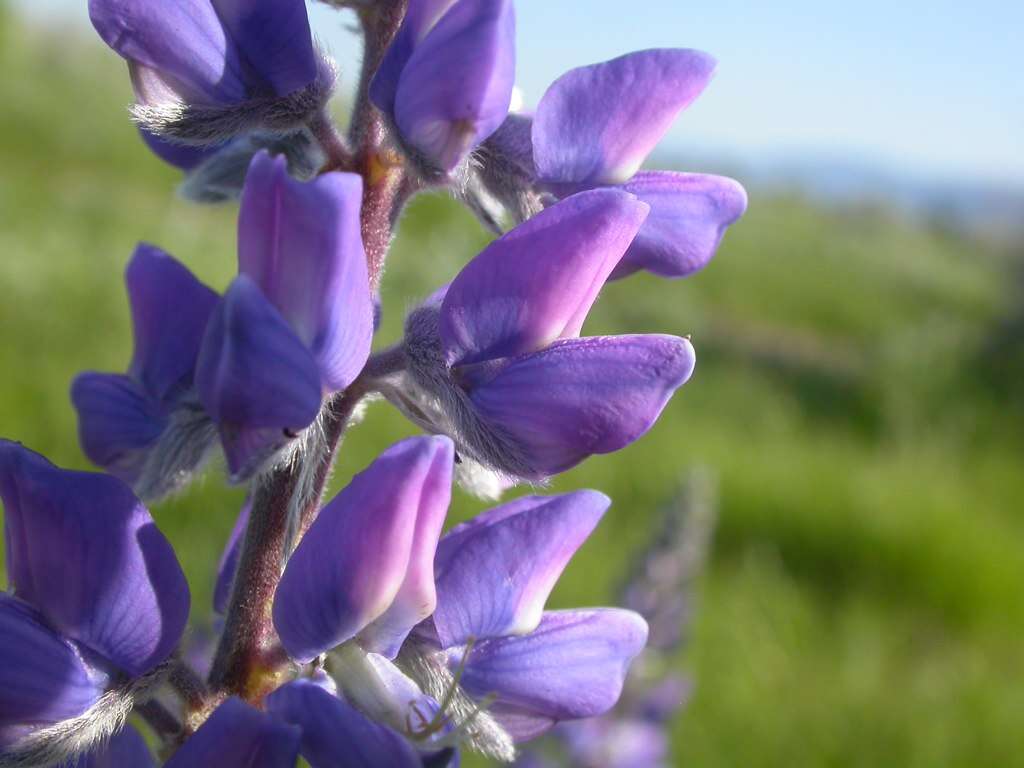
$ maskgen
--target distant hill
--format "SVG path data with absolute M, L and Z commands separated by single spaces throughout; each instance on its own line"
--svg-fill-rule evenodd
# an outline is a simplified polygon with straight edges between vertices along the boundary
M 1024 179 L 1018 184 L 931 175 L 897 168 L 878 160 L 837 153 L 829 154 L 816 152 L 800 155 L 785 151 L 762 159 L 679 155 L 661 157 L 658 162 L 663 167 L 675 167 L 718 173 L 731 173 L 751 187 L 767 192 L 790 192 L 827 204 L 858 207 L 889 206 L 937 226 L 961 232 L 999 244 L 1013 243 L 1024 239 Z

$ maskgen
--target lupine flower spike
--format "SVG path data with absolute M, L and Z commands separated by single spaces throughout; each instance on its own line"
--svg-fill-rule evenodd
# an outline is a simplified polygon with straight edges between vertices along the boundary
M 304 0 L 88 0 L 89 15 L 102 40 L 126 61 L 135 98 L 130 112 L 152 154 L 185 173 L 183 194 L 196 202 L 238 201 L 237 275 L 215 290 L 156 245 L 140 244 L 124 269 L 135 346 L 125 372 L 80 374 L 70 386 L 82 450 L 105 474 L 63 470 L 18 443 L 0 439 L 0 468 L 8 589 L 0 595 L 0 768 L 206 768 L 457 768 L 466 749 L 509 764 L 524 744 L 550 730 L 600 746 L 591 722 L 612 723 L 635 765 L 654 764 L 666 750 L 661 725 L 677 692 L 660 686 L 635 699 L 627 687 L 626 719 L 594 721 L 612 711 L 646 642 L 672 645 L 678 607 L 670 588 L 643 578 L 625 600 L 631 608 L 546 609 L 559 577 L 611 506 L 600 491 L 520 496 L 443 531 L 454 480 L 496 498 L 517 483 L 542 484 L 597 454 L 613 453 L 644 437 L 695 367 L 690 339 L 660 334 L 582 336 L 588 313 L 608 281 L 640 269 L 672 277 L 704 266 L 747 203 L 741 187 L 726 178 L 640 170 L 673 119 L 703 90 L 715 66 L 709 56 L 688 50 L 645 51 L 569 72 L 548 89 L 532 117 L 510 113 L 515 77 L 513 0 L 330 0 L 329 6 L 354 10 L 366 44 L 348 132 L 339 130 L 327 107 L 337 72 L 315 44 Z M 451 275 L 433 274 L 435 292 L 408 313 L 400 339 L 376 343 L 385 263 L 404 207 L 413 196 L 438 190 L 449 192 L 498 233 L 510 219 L 515 225 Z M 208 466 L 222 464 L 246 497 L 218 567 L 211 612 L 200 611 L 188 636 L 189 590 L 174 551 L 143 504 L 182 491 Z M 426 434 L 398 440 L 324 503 L 339 448 L 370 402 L 380 397 Z M 658 721 L 629 710 L 635 700 L 661 715 Z

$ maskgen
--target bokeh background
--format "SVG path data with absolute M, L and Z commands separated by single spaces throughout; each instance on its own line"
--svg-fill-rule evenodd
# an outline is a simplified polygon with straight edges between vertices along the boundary
M 639 276 L 607 286 L 586 331 L 691 333 L 700 358 L 697 371 L 647 438 L 614 456 L 596 458 L 556 480 L 554 491 L 593 486 L 613 496 L 614 508 L 568 569 L 551 602 L 560 607 L 613 601 L 630 560 L 648 544 L 656 510 L 669 502 L 686 470 L 703 466 L 718 479 L 718 520 L 707 570 L 698 583 L 696 620 L 678 663 L 698 681 L 694 698 L 674 724 L 675 762 L 683 766 L 1024 766 L 1024 161 L 1020 3 L 884 3 L 714 3 L 519 0 L 520 73 L 526 101 L 536 102 L 547 83 L 567 68 L 653 45 L 698 46 L 720 57 L 719 77 L 664 141 L 653 166 L 729 173 L 747 184 L 752 204 L 708 269 L 680 283 Z M 85 467 L 67 391 L 78 370 L 123 370 L 130 354 L 130 326 L 120 273 L 138 239 L 169 249 L 210 285 L 224 287 L 234 272 L 234 206 L 199 208 L 174 197 L 177 174 L 148 155 L 126 117 L 130 91 L 123 64 L 90 33 L 83 0 L 0 0 L 0 430 L 67 466 Z M 424 198 L 405 216 L 386 280 L 381 346 L 397 338 L 404 309 L 449 277 L 489 239 L 473 219 L 446 198 Z M 212 472 L 187 493 L 153 510 L 190 576 L 197 625 L 207 622 L 215 564 L 243 496 Z M 379 403 L 344 443 L 335 488 L 411 428 Z M 356 55 L 346 19 L 317 6 L 313 21 L 348 73 Z M 452 520 L 463 519 L 485 505 L 459 493 Z

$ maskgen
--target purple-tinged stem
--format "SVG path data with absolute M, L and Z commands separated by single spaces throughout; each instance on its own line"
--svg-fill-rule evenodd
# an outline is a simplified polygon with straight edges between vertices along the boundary
M 200 709 L 208 703 L 209 692 L 204 681 L 180 658 L 176 658 L 171 664 L 168 675 L 167 682 L 178 694 L 189 709 Z
M 170 744 L 177 740 L 183 729 L 183 725 L 176 716 L 159 701 L 152 699 L 148 701 L 135 704 L 134 709 L 142 718 L 164 742 Z
M 280 683 L 289 662 L 274 631 L 271 612 L 273 598 L 290 551 L 316 518 L 340 441 L 357 405 L 373 384 L 363 376 L 324 404 L 320 422 L 324 437 L 314 451 L 276 467 L 260 478 L 254 488 L 250 521 L 246 532 L 223 631 L 209 678 L 212 701 L 234 694 L 256 705 Z M 379 0 L 358 10 L 366 38 L 364 61 L 348 146 L 324 112 L 311 128 L 329 156 L 328 170 L 333 163 L 364 176 L 364 194 L 361 217 L 371 291 L 377 290 L 392 237 L 392 225 L 414 186 L 407 183 L 403 161 L 388 145 L 386 119 L 368 99 L 369 84 L 404 15 L 408 0 Z M 397 370 L 405 363 L 396 351 L 370 365 L 369 375 L 382 375 L 373 366 Z
M 243 545 L 223 631 L 209 676 L 210 685 L 215 691 L 238 695 L 251 702 L 258 702 L 272 687 L 275 670 L 267 663 L 273 647 L 277 644 L 270 613 L 273 598 L 284 564 L 290 499 L 295 490 L 299 474 L 292 465 L 282 465 L 258 480 L 254 492 L 252 510 Z
M 361 215 L 363 244 L 366 251 L 371 290 L 376 291 L 379 286 L 393 233 L 393 224 L 406 200 L 401 193 L 405 187 L 406 170 L 401 157 L 389 144 L 389 128 L 386 116 L 369 99 L 370 83 L 401 24 L 407 8 L 407 0 L 380 0 L 359 10 L 364 36 L 364 53 L 359 85 L 349 133 L 350 144 L 355 150 L 354 167 L 364 177 L 364 198 Z
M 273 626 L 271 611 L 273 598 L 289 552 L 316 518 L 338 446 L 354 410 L 367 391 L 360 378 L 347 389 L 327 401 L 323 407 L 322 426 L 325 439 L 322 452 L 276 467 L 258 481 L 254 494 L 250 521 L 247 528 L 223 631 L 210 674 L 210 686 L 219 694 L 234 694 L 256 704 L 279 683 L 281 674 L 288 663 Z M 297 535 L 291 537 L 291 511 L 302 471 L 298 461 L 313 462 L 311 490 L 303 496 L 298 512 Z
M 371 385 L 376 380 L 400 372 L 406 368 L 407 363 L 404 344 L 397 344 L 371 356 L 360 375 L 360 379 L 368 381 Z
M 384 114 L 373 105 L 369 98 L 370 82 L 377 71 L 389 46 L 397 32 L 406 13 L 408 0 L 379 0 L 357 9 L 364 35 L 364 51 L 360 77 L 349 135 L 351 146 L 359 148 L 368 146 L 381 147 L 386 143 L 388 126 Z
M 298 511 L 298 532 L 292 545 L 294 547 L 312 524 L 319 512 L 323 496 L 341 440 L 353 414 L 359 403 L 368 392 L 364 379 L 361 375 L 349 388 L 330 399 L 324 406 L 322 424 L 325 439 L 323 452 L 317 456 L 311 456 L 306 460 L 315 462 L 312 489 Z
M 353 155 L 344 137 L 338 130 L 328 111 L 325 107 L 313 120 L 309 125 L 309 129 L 317 140 L 326 155 L 326 161 L 321 173 L 333 171 L 352 171 L 354 162 Z

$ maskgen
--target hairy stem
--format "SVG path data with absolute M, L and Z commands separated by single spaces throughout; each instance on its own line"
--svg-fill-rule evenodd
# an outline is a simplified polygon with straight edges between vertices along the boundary
M 298 478 L 296 467 L 285 463 L 258 480 L 254 493 L 250 519 L 246 532 L 222 636 L 214 660 L 209 679 L 211 687 L 216 691 L 236 694 L 248 700 L 259 700 L 273 675 L 273 671 L 266 662 L 277 642 L 272 623 L 271 612 L 272 600 L 284 566 L 289 506 Z
M 184 728 L 178 717 L 160 702 L 154 699 L 135 704 L 134 710 L 150 727 L 159 738 L 166 744 L 172 744 L 177 741 Z
M 319 433 L 309 433 L 303 449 L 295 452 L 291 460 L 279 464 L 255 482 L 249 526 L 246 531 L 223 630 L 209 678 L 212 699 L 234 694 L 257 703 L 280 682 L 289 663 L 272 624 L 272 601 L 287 558 L 316 518 L 341 438 L 358 404 L 372 386 L 372 377 L 402 364 L 394 351 L 368 365 L 367 377 L 360 376 L 346 390 L 325 401 L 318 422 Z M 388 123 L 368 98 L 369 85 L 405 14 L 407 0 L 379 0 L 358 9 L 366 37 L 364 62 L 347 146 L 325 112 L 311 127 L 327 153 L 328 165 L 362 174 L 365 183 L 361 213 L 362 233 L 366 251 L 371 292 L 377 290 L 392 237 L 392 226 L 411 189 L 402 161 L 388 146 Z
M 345 139 L 338 130 L 328 111 L 325 107 L 310 123 L 309 128 L 325 153 L 326 161 L 321 173 L 332 171 L 351 171 L 353 167 L 353 158 L 352 153 Z
M 404 162 L 389 143 L 389 126 L 387 118 L 369 99 L 369 88 L 387 49 L 397 33 L 406 11 L 407 0 L 380 0 L 361 9 L 359 15 L 364 34 L 364 56 L 350 129 L 350 145 L 355 148 L 354 166 L 364 177 L 364 199 L 361 218 L 362 237 L 366 254 L 371 290 L 376 291 L 379 286 L 397 215 L 407 198 L 401 194 L 406 187 L 406 174 Z
M 321 418 L 323 441 L 317 443 L 319 450 L 309 455 L 299 455 L 292 461 L 281 464 L 259 480 L 254 491 L 250 521 L 246 531 L 223 632 L 210 675 L 210 685 L 217 694 L 235 694 L 256 703 L 275 686 L 288 663 L 273 626 L 271 610 L 275 591 L 288 556 L 317 516 L 339 443 L 356 407 L 367 391 L 361 378 L 324 404 Z M 308 488 L 300 488 L 303 477 L 311 477 Z
M 178 694 L 189 709 L 200 709 L 208 703 L 209 695 L 205 682 L 180 658 L 176 658 L 172 663 L 168 675 L 167 682 Z
M 404 344 L 399 343 L 371 356 L 359 377 L 368 382 L 368 386 L 372 386 L 374 381 L 399 372 L 406 368 L 407 363 Z
M 322 413 L 322 418 L 324 441 L 322 450 L 318 455 L 308 457 L 307 461 L 313 463 L 312 470 L 313 478 L 310 491 L 300 505 L 298 511 L 296 545 L 316 518 L 342 437 L 359 403 L 368 392 L 362 376 L 343 392 L 333 397 L 325 403 Z
M 357 9 L 364 36 L 364 51 L 360 77 L 349 135 L 351 146 L 356 147 L 372 146 L 379 147 L 385 144 L 387 136 L 387 126 L 385 117 L 369 100 L 369 86 L 380 65 L 389 46 L 398 30 L 405 15 L 408 0 L 379 0 Z

